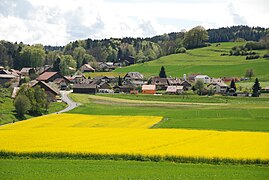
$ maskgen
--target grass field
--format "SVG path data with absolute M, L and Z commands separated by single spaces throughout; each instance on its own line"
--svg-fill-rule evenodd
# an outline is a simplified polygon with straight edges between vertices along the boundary
M 103 161 L 81 160 L 58 160 L 36 159 L 0 159 L 0 175 L 1 179 L 228 179 L 269 179 L 269 170 L 268 166 L 231 165 L 218 165 L 196 164 L 184 164 L 164 162 L 145 162 L 123 161 Z
M 120 115 L 161 116 L 165 118 L 162 122 L 155 126 L 157 128 L 176 128 L 199 129 L 249 131 L 260 131 L 269 132 L 269 98 L 236 98 L 232 97 L 227 98 L 227 104 L 225 97 L 211 97 L 207 98 L 205 97 L 191 96 L 182 100 L 179 96 L 169 96 L 166 102 L 166 97 L 154 96 L 146 96 L 142 95 L 137 96 L 131 95 L 114 95 L 113 97 L 109 95 L 96 96 L 77 94 L 71 94 L 71 97 L 76 101 L 83 103 L 83 105 L 71 111 L 70 113 L 100 115 Z M 195 99 L 202 103 L 194 103 Z
M 119 68 L 112 72 L 106 72 L 108 73 L 101 72 L 86 74 L 92 77 L 100 75 L 104 75 L 123 76 L 128 72 L 135 71 L 139 72 L 143 74 L 147 77 L 154 76 L 158 76 L 161 66 L 164 66 L 166 70 L 166 75 L 176 77 L 181 77 L 185 74 L 198 73 L 206 74 L 212 77 L 244 77 L 246 69 L 252 68 L 254 71 L 256 76 L 262 81 L 269 81 L 269 72 L 267 67 L 269 66 L 269 60 L 267 59 L 261 58 L 257 60 L 249 60 L 247 61 L 245 56 L 221 56 L 222 53 L 229 53 L 229 52 L 233 46 L 241 45 L 245 43 L 239 42 L 229 42 L 225 43 L 220 43 L 221 45 L 216 48 L 216 44 L 212 44 L 212 46 L 190 50 L 189 50 L 184 54 L 175 54 L 159 58 L 159 59 L 142 64 L 136 64 L 132 66 L 121 68 Z M 254 50 L 261 55 L 264 55 L 267 51 L 263 50 Z
M 15 108 L 13 104 L 13 99 L 8 97 L 6 97 L 3 102 L 2 104 L 0 101 L 0 125 L 3 124 L 9 123 L 14 121 L 18 121 L 21 120 L 16 117 L 16 115 Z M 65 103 L 59 102 L 52 102 L 49 106 L 48 112 L 47 112 L 48 114 L 53 113 L 59 111 L 63 109 L 67 106 Z M 34 117 L 26 113 L 25 118 L 26 119 L 28 119 Z

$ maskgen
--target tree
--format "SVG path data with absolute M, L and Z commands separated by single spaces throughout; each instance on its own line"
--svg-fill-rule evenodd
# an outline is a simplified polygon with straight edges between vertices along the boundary
M 258 78 L 256 78 L 255 82 L 252 88 L 253 91 L 252 96 L 255 97 L 259 97 L 261 88 Z
M 118 86 L 122 86 L 122 79 L 119 75 L 118 82 Z
M 204 42 L 208 40 L 208 34 L 206 30 L 201 26 L 197 26 L 186 33 L 184 38 L 183 41 L 184 47 L 191 49 L 192 48 L 202 47 L 205 46 Z
M 167 77 L 166 74 L 164 66 L 162 66 L 160 71 L 159 76 L 161 78 L 166 78 Z
M 18 95 L 15 100 L 14 103 L 15 108 L 18 116 L 20 117 L 24 117 L 25 114 L 30 110 L 31 106 L 30 101 L 28 97 L 24 95 Z
M 88 64 L 90 62 L 96 61 L 94 57 L 93 56 L 89 54 L 85 54 L 84 57 L 82 65 L 83 64 Z
M 60 66 L 61 60 L 59 56 L 54 62 L 53 65 L 53 70 L 57 72 L 60 72 Z
M 198 94 L 201 95 L 202 95 L 204 88 L 204 84 L 202 80 L 197 80 L 194 86 L 194 89 L 196 89 Z
M 43 66 L 45 58 L 45 52 L 43 48 L 43 46 L 39 45 L 35 45 L 33 46 L 27 46 L 23 47 L 22 51 L 20 53 L 21 62 L 20 63 L 21 67 L 38 67 Z
M 233 78 L 230 84 L 230 89 L 234 89 L 234 92 L 236 92 L 236 87 L 234 79 Z
M 66 75 L 71 75 L 75 70 L 76 66 L 76 62 L 71 55 L 64 55 L 62 56 L 61 57 L 61 61 L 59 65 L 60 71 L 61 74 L 65 76 Z
M 254 73 L 253 69 L 247 69 L 245 75 L 245 77 L 247 77 L 251 79 L 254 75 Z
M 73 57 L 75 60 L 77 64 L 77 67 L 75 68 L 79 69 L 81 66 L 86 53 L 86 50 L 82 47 L 76 47 L 73 52 Z

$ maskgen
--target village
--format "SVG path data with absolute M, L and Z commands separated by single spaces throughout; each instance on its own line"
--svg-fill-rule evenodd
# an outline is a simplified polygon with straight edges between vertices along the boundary
M 199 95 L 212 95 L 216 94 L 234 96 L 250 96 L 252 92 L 242 91 L 236 91 L 236 87 L 231 87 L 229 85 L 233 80 L 233 83 L 248 80 L 248 78 L 229 77 L 221 78 L 216 78 L 201 74 L 188 74 L 190 75 L 183 74 L 181 78 L 173 77 L 163 77 L 157 76 L 146 79 L 143 74 L 136 72 L 128 72 L 124 77 L 106 76 L 96 76 L 92 78 L 89 75 L 88 79 L 83 73 L 88 73 L 95 72 L 95 70 L 90 64 L 84 64 L 79 70 L 78 72 L 71 76 L 63 76 L 58 72 L 54 72 L 52 66 L 46 66 L 38 68 L 23 68 L 20 70 L 15 70 L 13 69 L 7 70 L 0 66 L 0 86 L 8 88 L 13 88 L 12 98 L 16 98 L 16 94 L 23 83 L 27 83 L 29 87 L 39 86 L 46 91 L 48 101 L 54 101 L 61 100 L 60 90 L 65 90 L 69 91 L 73 89 L 73 93 L 95 94 L 100 93 L 108 93 L 112 94 L 114 93 L 137 94 L 141 93 L 144 94 L 158 94 L 183 95 L 187 92 L 195 92 L 200 89 Z M 102 68 L 111 68 L 112 64 L 106 63 L 100 64 Z M 262 92 L 269 92 L 269 87 L 262 88 Z M 196 87 L 197 82 L 202 82 L 202 87 Z

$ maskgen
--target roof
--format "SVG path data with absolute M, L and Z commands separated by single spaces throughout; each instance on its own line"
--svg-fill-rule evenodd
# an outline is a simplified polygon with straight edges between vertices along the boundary
M 183 90 L 183 86 L 168 86 L 166 90 L 166 92 L 171 92 L 175 93 L 179 90 Z
M 182 81 L 176 78 L 167 78 L 168 83 L 171 84 L 180 84 L 181 82 Z
M 24 72 L 28 73 L 29 71 L 30 70 L 34 68 L 28 68 L 30 67 L 26 68 L 22 68 L 20 72 Z
M 47 80 L 59 72 L 44 72 L 44 73 L 40 75 L 37 79 L 39 81 L 43 81 Z
M 167 85 L 168 83 L 167 78 L 153 77 L 152 80 L 152 84 L 161 85 Z
M 73 88 L 81 88 L 81 89 L 85 88 L 96 89 L 97 87 L 97 85 L 95 84 L 74 84 Z
M 20 88 L 21 87 L 14 87 L 13 89 L 12 96 L 10 97 L 15 98 Z
M 268 86 L 263 89 L 269 90 L 269 86 Z
M 156 85 L 143 85 L 142 88 L 142 90 L 156 90 Z
M 16 78 L 14 75 L 10 74 L 0 74 L 0 79 L 12 79 Z
M 61 82 L 65 82 L 64 78 L 56 78 L 53 82 L 57 84 L 60 84 Z
M 213 85 L 214 86 L 227 87 L 229 86 L 224 83 L 220 82 L 214 82 L 210 84 L 207 86 Z
M 194 78 L 197 79 L 202 79 L 206 77 L 210 77 L 207 75 L 198 75 Z
M 84 66 L 88 69 L 95 71 L 95 70 L 92 66 L 88 64 L 84 64 L 81 68 Z
M 143 75 L 138 72 L 129 72 L 124 76 L 124 79 L 127 75 L 128 76 L 132 79 L 142 79 L 145 77 Z
M 39 81 L 37 82 L 31 86 L 34 87 L 37 85 L 41 84 L 45 86 L 49 89 L 55 94 L 57 95 L 60 93 L 52 87 L 50 85 L 43 81 Z

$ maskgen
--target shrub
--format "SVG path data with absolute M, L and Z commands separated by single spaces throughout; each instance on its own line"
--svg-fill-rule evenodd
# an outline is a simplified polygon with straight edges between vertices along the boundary
M 246 60 L 257 59 L 261 57 L 258 55 L 248 55 L 247 57 L 246 55 Z
M 176 53 L 186 53 L 186 48 L 182 47 L 178 48 L 177 48 L 175 52 Z
M 27 113 L 31 108 L 31 106 L 30 101 L 28 97 L 24 95 L 18 95 L 15 100 L 14 103 L 14 105 L 16 109 L 17 115 L 20 117 L 24 117 L 25 113 Z

